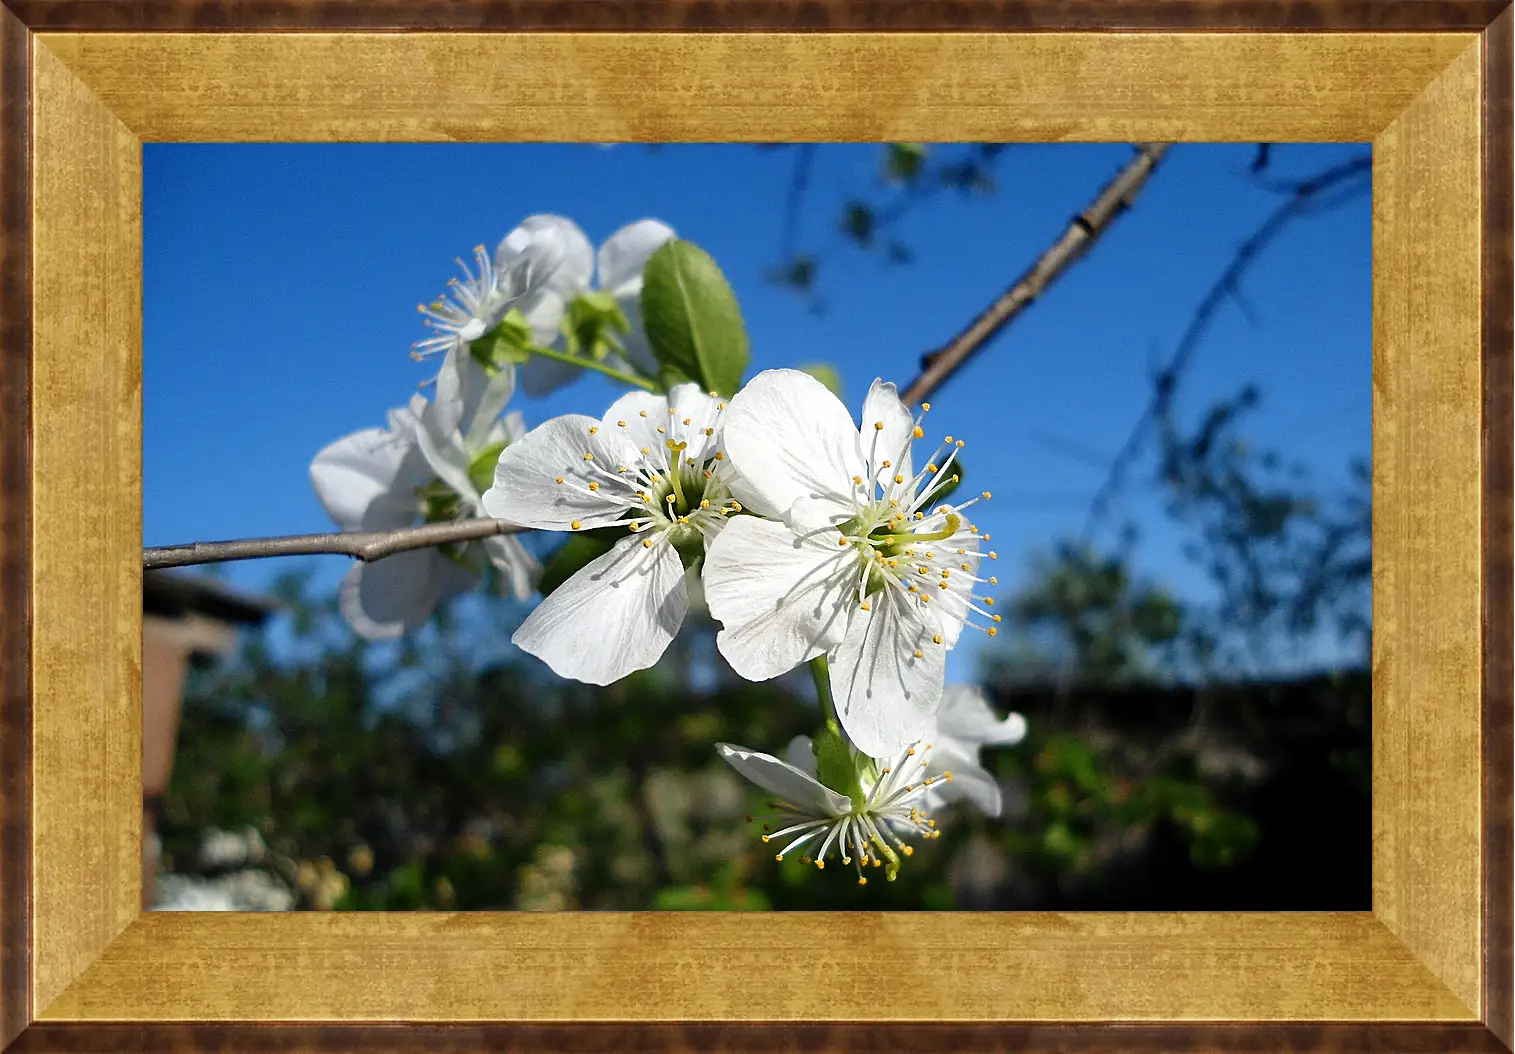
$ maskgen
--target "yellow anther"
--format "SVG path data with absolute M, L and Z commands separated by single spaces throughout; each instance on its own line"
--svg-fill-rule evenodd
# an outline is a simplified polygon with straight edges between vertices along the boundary
M 897 474 L 893 477 L 896 484 L 902 484 L 904 481 L 904 476 Z
M 691 418 L 685 417 L 687 418 L 682 419 L 682 423 L 687 426 L 691 424 L 692 422 Z
M 991 492 L 986 490 L 987 491 L 982 492 L 982 496 L 986 501 L 992 498 Z
M 892 461 L 886 459 L 880 463 L 882 468 L 887 468 L 892 467 Z
M 704 429 L 704 435 L 708 437 L 713 435 L 714 430 L 711 426 Z
M 914 851 L 913 846 L 907 845 L 902 845 L 901 850 L 904 856 L 912 856 Z
M 914 518 L 919 521 L 924 519 L 924 513 L 919 511 L 914 514 Z
M 840 547 L 845 547 L 849 544 L 847 539 L 844 537 L 839 537 L 838 543 Z
M 867 884 L 867 878 L 860 875 L 858 879 L 858 883 L 861 887 Z
M 944 439 L 944 443 L 953 443 L 954 439 L 952 435 L 947 435 Z
M 598 482 L 590 481 L 587 488 L 591 491 L 597 491 L 600 486 Z
M 912 433 L 915 438 L 923 438 L 924 432 L 920 426 L 914 426 Z
M 714 456 L 714 460 L 718 461 L 722 461 L 725 459 L 725 455 L 723 451 L 718 451 Z
M 863 477 L 854 475 L 853 480 L 854 484 L 859 486 L 863 484 Z
M 657 426 L 656 431 L 660 434 L 666 434 L 666 430 L 661 426 Z
M 648 416 L 647 411 L 643 410 L 639 412 L 639 417 L 645 418 Z
M 944 772 L 943 778 L 948 781 L 952 780 L 953 776 L 950 770 Z
M 626 424 L 625 420 L 619 420 L 616 422 L 618 427 L 625 428 Z
M 914 653 L 914 659 L 921 659 L 924 657 L 924 653 L 920 650 L 916 650 Z
M 707 508 L 711 505 L 708 499 L 702 499 L 700 502 L 700 508 Z
M 933 635 L 933 643 L 939 645 L 943 643 L 943 637 L 939 634 Z
M 860 606 L 862 611 L 871 611 L 871 607 L 869 603 L 863 602 Z
M 563 476 L 559 476 L 554 480 L 558 484 L 562 484 L 565 482 L 565 478 Z
M 932 463 L 928 463 L 927 468 L 930 473 L 935 474 L 939 472 L 940 470 L 938 466 Z
M 783 854 L 779 854 L 775 856 L 775 861 L 782 862 L 784 858 Z
M 923 402 L 921 405 L 923 411 L 929 412 L 931 408 L 931 404 L 928 402 Z
M 964 571 L 970 571 L 971 567 L 968 563 L 964 563 L 960 565 L 960 569 Z
M 954 443 L 957 448 L 963 448 L 965 445 L 964 441 L 958 440 Z
M 570 523 L 571 529 L 576 531 L 581 529 L 581 521 L 575 520 Z
M 915 748 L 912 745 L 907 751 L 907 756 L 914 756 L 916 752 Z
M 885 426 L 882 421 L 878 421 L 874 423 L 875 431 L 882 431 Z
M 991 617 L 996 624 L 1002 621 L 1002 616 L 996 614 Z
M 583 456 L 583 460 L 587 462 L 593 460 L 593 454 L 587 451 Z
M 596 435 L 599 429 L 598 426 L 593 426 L 588 429 L 588 435 Z
M 997 577 L 992 576 L 988 580 L 989 585 L 997 585 Z
M 997 629 L 993 627 L 989 627 L 987 631 L 988 636 L 993 637 L 997 636 Z
M 940 588 L 944 590 L 948 589 L 950 586 L 950 582 L 943 580 L 938 583 Z
M 818 870 L 823 870 L 825 865 L 824 860 L 816 860 L 815 865 Z
M 650 454 L 650 449 L 647 447 L 640 448 L 640 453 L 644 455 Z
M 997 553 L 994 551 L 990 551 L 988 555 L 990 559 L 997 559 Z
M 726 408 L 726 404 L 723 402 L 717 402 L 717 409 L 720 411 L 724 411 Z
M 996 601 L 992 598 L 985 598 L 984 603 L 988 606 L 993 606 Z

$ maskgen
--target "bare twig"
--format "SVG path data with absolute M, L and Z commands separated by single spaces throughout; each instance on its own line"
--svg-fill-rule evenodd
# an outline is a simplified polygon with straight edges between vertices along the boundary
M 1036 262 L 948 345 L 923 357 L 921 374 L 906 387 L 901 398 L 909 404 L 926 399 L 1009 322 L 1037 298 L 1096 241 L 1118 215 L 1128 209 L 1169 147 L 1165 144 L 1145 143 L 1136 145 L 1136 154 Z
M 1308 178 L 1288 185 L 1289 200 L 1280 205 L 1241 245 L 1229 265 L 1214 282 L 1200 302 L 1166 366 L 1156 373 L 1152 397 L 1111 464 L 1092 501 L 1082 535 L 1086 540 L 1104 515 L 1126 472 L 1142 448 L 1150 429 L 1168 412 L 1180 381 L 1207 328 L 1224 302 L 1236 299 L 1241 278 L 1273 240 L 1295 219 L 1332 208 L 1356 196 L 1366 185 L 1365 181 L 1352 182 L 1371 171 L 1371 155 L 1359 155 Z
M 364 532 L 340 532 L 187 544 L 143 549 L 143 565 L 145 570 L 210 563 L 282 556 L 327 554 L 345 555 L 367 562 L 404 552 L 425 547 L 473 541 L 497 535 L 515 533 L 524 529 L 503 520 L 478 518 L 386 531 Z

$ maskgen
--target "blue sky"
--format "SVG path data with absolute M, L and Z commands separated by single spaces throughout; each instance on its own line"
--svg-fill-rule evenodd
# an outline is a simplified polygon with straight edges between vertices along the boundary
M 996 193 L 977 199 L 942 193 L 912 212 L 895 233 L 914 250 L 913 263 L 894 266 L 846 247 L 834 230 L 843 200 L 878 196 L 879 146 L 829 145 L 817 150 L 798 246 L 822 253 L 823 315 L 762 277 L 780 259 L 785 199 L 795 152 L 730 145 L 601 148 L 577 145 L 149 145 L 144 148 L 144 538 L 147 545 L 329 530 L 307 478 L 311 456 L 340 435 L 383 423 L 386 409 L 404 404 L 437 364 L 413 364 L 407 350 L 423 333 L 414 305 L 434 297 L 476 243 L 491 247 L 526 215 L 550 211 L 573 218 L 596 243 L 636 218 L 658 217 L 717 258 L 739 297 L 752 341 L 752 371 L 825 359 L 839 367 L 854 412 L 874 376 L 907 383 L 922 352 L 944 343 L 1026 267 L 1130 156 L 1129 145 L 1015 145 L 996 163 Z M 999 552 L 1002 591 L 1022 580 L 1027 554 L 1079 529 L 1102 471 L 1065 448 L 1108 462 L 1150 397 L 1150 363 L 1170 352 L 1205 290 L 1280 199 L 1245 178 L 1255 148 L 1243 144 L 1174 147 L 1138 201 L 1093 251 L 932 400 L 931 429 L 964 438 L 972 486 L 996 495 L 976 516 Z M 1342 479 L 1349 460 L 1370 453 L 1371 206 L 1365 194 L 1341 209 L 1291 226 L 1245 281 L 1248 314 L 1227 304 L 1200 350 L 1180 401 L 1191 419 L 1213 398 L 1256 381 L 1265 400 L 1244 428 L 1249 440 L 1309 464 L 1322 488 Z M 1131 486 L 1120 510 L 1143 524 L 1140 569 L 1184 595 L 1204 596 L 1204 578 L 1185 562 L 1151 488 Z M 518 401 L 530 425 L 563 412 L 601 413 L 618 389 L 593 375 L 543 401 Z M 1363 146 L 1322 144 L 1275 147 L 1273 172 L 1305 175 L 1363 151 Z M 290 560 L 230 565 L 233 583 L 262 589 Z M 314 559 L 318 582 L 334 586 L 348 560 Z M 958 649 L 952 674 L 971 674 L 972 649 Z

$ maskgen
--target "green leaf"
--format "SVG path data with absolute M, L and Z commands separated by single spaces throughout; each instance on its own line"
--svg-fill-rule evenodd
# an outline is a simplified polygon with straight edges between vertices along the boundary
M 574 533 L 547 561 L 538 588 L 543 596 L 547 596 L 578 571 L 598 557 L 610 551 L 616 541 L 627 533 L 621 528 L 608 528 Z
M 673 371 L 721 395 L 730 396 L 736 392 L 749 361 L 748 339 L 735 295 L 713 258 L 693 243 L 675 239 L 664 244 L 650 258 L 645 269 L 641 304 L 644 327 L 653 352 L 667 377 Z
M 835 366 L 828 363 L 811 363 L 797 367 L 802 371 L 817 379 L 839 398 L 843 397 L 842 384 L 840 373 Z

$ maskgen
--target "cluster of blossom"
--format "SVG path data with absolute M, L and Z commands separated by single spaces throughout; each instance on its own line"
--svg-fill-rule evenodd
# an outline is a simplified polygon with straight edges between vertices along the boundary
M 525 220 L 491 256 L 482 249 L 448 296 L 422 310 L 434 334 L 415 350 L 444 356 L 432 401 L 419 394 L 382 429 L 355 433 L 321 452 L 311 470 L 317 493 L 343 528 L 368 530 L 484 515 L 536 530 L 591 534 L 600 552 L 549 593 L 515 632 L 512 641 L 563 677 L 603 686 L 656 663 L 679 631 L 691 602 L 686 580 L 699 575 L 722 655 L 740 677 L 763 682 L 809 663 L 821 694 L 825 724 L 818 738 L 791 743 L 787 760 L 724 743 L 716 747 L 733 768 L 776 797 L 762 837 L 823 867 L 832 850 L 866 882 L 864 866 L 883 867 L 892 879 L 911 837 L 935 837 L 930 810 L 960 796 L 997 815 L 999 787 L 978 762 L 981 744 L 1014 744 L 1026 731 L 1019 714 L 998 721 L 976 688 L 944 688 L 946 655 L 967 627 L 997 633 L 987 563 L 997 557 L 965 511 L 989 494 L 954 503 L 960 441 L 949 435 L 924 462 L 913 455 L 929 405 L 913 416 L 890 382 L 872 383 L 858 424 L 831 390 L 805 371 L 762 371 L 727 399 L 691 383 L 657 384 L 659 362 L 639 319 L 644 267 L 674 232 L 653 220 L 619 230 L 598 252 L 598 290 L 590 285 L 593 252 L 577 226 L 557 216 Z M 359 632 L 378 637 L 414 630 L 440 599 L 473 586 L 487 560 L 517 597 L 528 596 L 541 569 L 516 538 L 494 537 L 474 546 L 419 550 L 353 568 L 342 586 L 342 609 Z M 500 418 L 516 385 L 536 394 L 570 380 L 586 365 L 642 383 L 599 416 L 560 415 L 526 432 L 518 414 Z M 503 333 L 517 355 L 478 354 L 478 341 Z

